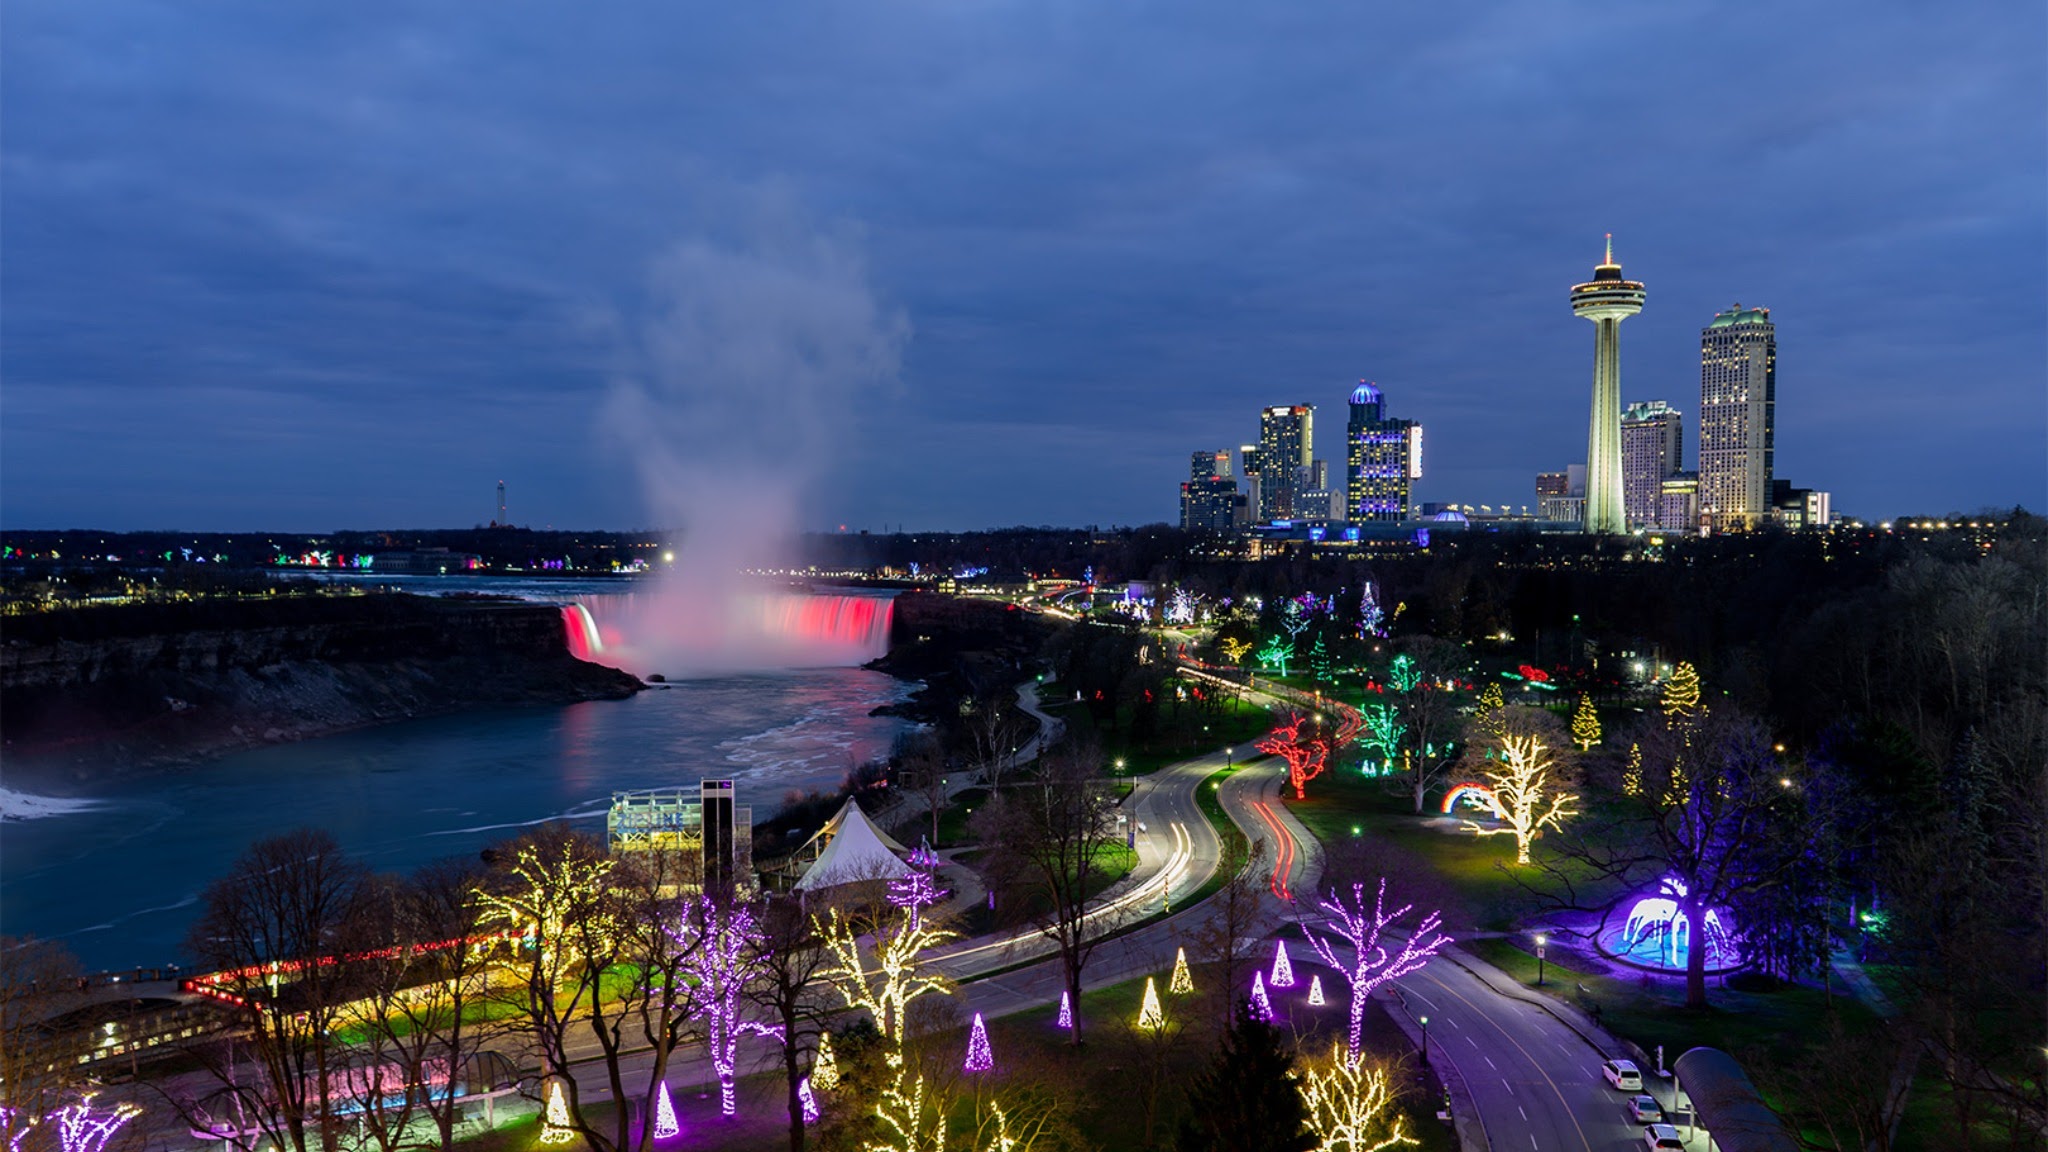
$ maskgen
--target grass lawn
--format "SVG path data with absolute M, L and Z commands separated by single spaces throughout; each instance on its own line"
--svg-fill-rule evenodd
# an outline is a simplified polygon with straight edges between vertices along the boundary
M 1115 731 L 1099 728 L 1086 705 L 1070 702 L 1045 708 L 1047 712 L 1063 719 L 1073 734 L 1092 733 L 1099 742 L 1105 757 L 1113 765 L 1118 759 L 1124 762 L 1122 774 L 1132 776 L 1148 774 L 1168 765 L 1233 745 L 1243 749 L 1271 728 L 1271 717 L 1265 708 L 1236 697 L 1217 714 L 1204 716 L 1186 705 L 1177 719 L 1170 704 L 1160 709 L 1158 729 L 1143 741 L 1132 738 L 1130 709 L 1121 709 Z

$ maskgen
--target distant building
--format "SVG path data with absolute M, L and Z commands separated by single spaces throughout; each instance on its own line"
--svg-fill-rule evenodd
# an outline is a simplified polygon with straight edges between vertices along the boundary
M 1778 480 L 1773 483 L 1772 513 L 1775 523 L 1792 530 L 1826 527 L 1831 521 L 1832 514 L 1830 492 L 1794 487 L 1787 481 Z
M 1564 471 L 1539 473 L 1536 480 L 1537 518 L 1546 521 L 1569 521 L 1584 522 L 1587 468 L 1582 464 L 1572 464 Z
M 1239 474 L 1243 482 L 1241 495 L 1243 503 L 1237 523 L 1238 527 L 1242 528 L 1258 521 L 1262 505 L 1264 485 L 1260 469 L 1260 450 L 1258 444 L 1244 444 L 1238 448 Z
M 1257 456 L 1260 491 L 1258 518 L 1263 522 L 1297 518 L 1296 502 L 1298 494 L 1307 490 L 1313 451 L 1313 405 L 1302 405 L 1266 407 L 1261 414 L 1260 438 Z
M 1631 404 L 1621 415 L 1622 468 L 1626 522 L 1630 529 L 1657 527 L 1687 527 L 1661 524 L 1662 482 L 1682 467 L 1682 415 L 1661 400 Z
M 1621 265 L 1613 260 L 1610 234 L 1604 260 L 1596 267 L 1593 280 L 1572 286 L 1570 298 L 1574 314 L 1593 322 L 1596 327 L 1596 348 L 1588 449 L 1588 480 L 1585 489 L 1584 525 L 1588 533 L 1615 534 L 1626 531 L 1619 424 L 1620 420 L 1620 388 L 1619 323 L 1641 312 L 1646 296 L 1644 284 L 1623 279 Z
M 1664 479 L 1660 486 L 1660 505 L 1658 517 L 1658 527 L 1666 529 L 1688 531 L 1695 530 L 1699 522 L 1699 480 L 1697 471 L 1679 471 Z
M 1775 328 L 1765 308 L 1744 309 L 1738 303 L 1702 329 L 1698 465 L 1700 512 L 1714 531 L 1740 531 L 1752 528 L 1772 515 L 1770 500 L 1774 468 L 1775 370 Z
M 1411 481 L 1421 476 L 1421 425 L 1411 420 L 1387 418 L 1383 394 L 1371 382 L 1361 382 L 1350 396 L 1346 440 L 1347 491 L 1344 518 L 1355 523 L 1402 520 L 1409 516 Z
M 695 795 L 679 788 L 613 793 L 606 824 L 608 849 L 615 854 L 634 852 L 665 853 L 678 869 L 675 879 L 684 891 L 751 892 L 756 886 L 751 850 L 751 807 L 735 806 L 733 780 L 701 780 Z
M 1237 526 L 1239 496 L 1235 480 L 1231 478 L 1231 461 L 1229 450 L 1195 452 L 1192 457 L 1190 479 L 1181 484 L 1181 527 L 1186 531 L 1221 534 L 1232 532 Z

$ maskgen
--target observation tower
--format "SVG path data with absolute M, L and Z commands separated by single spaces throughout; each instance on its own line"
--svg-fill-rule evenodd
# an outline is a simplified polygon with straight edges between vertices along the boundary
M 1619 323 L 1641 311 L 1645 298 L 1644 284 L 1622 279 L 1621 267 L 1612 257 L 1612 236 L 1608 233 L 1605 260 L 1596 267 L 1593 280 L 1571 287 L 1572 311 L 1596 325 L 1596 348 L 1586 476 L 1584 527 L 1588 533 L 1621 533 L 1626 532 L 1620 427 Z

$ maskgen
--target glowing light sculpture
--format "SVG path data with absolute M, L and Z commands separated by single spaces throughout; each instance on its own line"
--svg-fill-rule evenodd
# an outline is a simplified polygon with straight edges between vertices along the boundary
M 963 1067 L 967 1073 L 978 1073 L 990 1071 L 993 1067 L 993 1058 L 982 1015 L 977 1012 L 974 1017 Z
M 1357 634 L 1359 639 L 1368 641 L 1385 635 L 1385 615 L 1379 603 L 1374 584 L 1369 581 L 1365 584 L 1361 600 L 1360 620 Z
M 1598 719 L 1597 713 L 1591 704 L 1589 695 L 1581 695 L 1577 709 L 1572 719 L 1571 728 L 1574 741 L 1582 751 L 1588 751 L 1602 740 L 1602 729 Z
M 1683 880 L 1667 876 L 1661 881 L 1656 894 L 1639 899 L 1632 908 L 1619 939 L 1615 954 L 1634 962 L 1675 970 L 1685 970 L 1693 937 L 1689 916 L 1679 903 L 1689 892 Z M 1731 966 L 1737 959 L 1736 948 L 1717 910 L 1709 907 L 1702 916 L 1708 969 Z M 1655 952 L 1645 955 L 1644 945 L 1654 946 Z
M 1168 993 L 1175 995 L 1185 995 L 1194 992 L 1191 973 L 1183 946 L 1177 950 L 1175 963 L 1170 978 Z
M 807 1077 L 800 1081 L 798 1091 L 802 1121 L 807 1124 L 815 1124 L 820 1116 L 820 1109 L 813 1091 L 811 1078 Z
M 1257 659 L 1262 667 L 1270 669 L 1277 667 L 1281 676 L 1287 676 L 1287 664 L 1294 654 L 1292 643 L 1276 633 L 1257 653 Z
M 661 1083 L 658 1093 L 653 1135 L 656 1140 L 664 1140 L 680 1135 L 680 1127 L 672 1101 L 668 1085 L 665 1080 Z
M 876 929 L 873 934 L 873 965 L 864 962 L 856 929 L 836 907 L 828 910 L 827 919 L 813 919 L 834 963 L 818 975 L 837 990 L 848 1007 L 867 1010 L 891 1045 L 901 1042 L 908 1003 L 929 993 L 947 991 L 950 982 L 942 975 L 922 971 L 918 958 L 929 948 L 953 939 L 956 934 L 922 918 L 919 910 L 947 896 L 945 891 L 926 886 L 915 878 L 924 874 L 914 870 L 911 876 L 890 883 L 890 902 L 910 911 L 901 923 Z
M 830 1033 L 820 1032 L 817 1049 L 810 1076 L 805 1081 L 820 1091 L 831 1091 L 837 1086 L 839 1078 L 836 1066 L 836 1060 L 830 1039 Z
M 1700 680 L 1696 670 L 1689 662 L 1681 662 L 1666 685 L 1662 696 L 1661 707 L 1668 720 L 1689 719 L 1699 709 L 1700 691 Z
M 745 989 L 759 975 L 760 962 L 752 957 L 765 940 L 750 909 L 741 905 L 725 906 L 708 894 L 700 896 L 693 912 L 686 915 L 674 934 L 689 954 L 681 971 L 696 983 L 698 1004 L 697 1016 L 706 1022 L 706 1037 L 711 1063 L 719 1078 L 722 1116 L 736 1115 L 735 1077 L 739 1036 L 749 1033 L 783 1040 L 782 1027 L 741 1019 Z
M 1447 792 L 1441 806 L 1442 813 L 1446 815 L 1453 814 L 1459 806 L 1463 805 L 1480 810 L 1497 818 L 1501 816 L 1501 809 L 1492 789 L 1481 783 L 1468 781 L 1456 784 Z
M 1280 938 L 1277 942 L 1275 959 L 1273 964 L 1270 985 L 1274 988 L 1290 988 L 1294 986 L 1295 980 L 1285 940 Z
M 1329 940 L 1309 932 L 1309 939 L 1324 963 L 1337 970 L 1349 982 L 1351 994 L 1347 1050 L 1355 1056 L 1361 1051 L 1363 1016 L 1370 996 L 1380 985 L 1422 968 L 1451 939 L 1440 931 L 1441 914 L 1433 911 L 1425 917 L 1394 952 L 1381 942 L 1384 931 L 1414 907 L 1406 904 L 1389 913 L 1385 907 L 1386 878 L 1381 877 L 1375 904 L 1368 911 L 1363 902 L 1363 883 L 1353 883 L 1348 902 L 1332 889 L 1319 904 L 1328 916 L 1327 923 L 1351 945 L 1352 957 L 1347 964 Z
M 1326 999 L 1322 987 L 1319 974 L 1314 974 L 1312 978 L 1307 1001 L 1310 1006 L 1319 1007 L 1326 1005 Z
M 1139 1015 L 1137 1019 L 1137 1027 L 1148 1030 L 1155 1030 L 1163 1026 L 1165 1022 L 1162 1008 L 1157 991 L 1155 978 L 1148 975 Z
M 561 1081 L 555 1080 L 549 1084 L 542 1129 L 538 1139 L 541 1144 L 555 1144 L 568 1143 L 576 1138 L 576 1131 L 572 1128 Z
M 1069 992 L 1062 990 L 1059 1009 L 1056 1024 L 1061 1029 L 1072 1030 L 1074 1026 L 1074 1019 Z
M 1263 978 L 1263 973 L 1255 972 L 1251 996 L 1251 1005 L 1252 1015 L 1257 1019 L 1269 1022 L 1275 1017 Z

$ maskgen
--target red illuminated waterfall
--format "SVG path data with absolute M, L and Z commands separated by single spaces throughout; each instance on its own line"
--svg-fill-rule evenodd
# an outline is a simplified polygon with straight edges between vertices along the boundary
M 894 601 L 883 596 L 790 592 L 747 593 L 725 602 L 693 597 L 674 587 L 614 595 L 592 595 L 562 609 L 569 648 L 578 658 L 620 667 L 640 675 L 660 673 L 670 676 L 708 675 L 787 668 L 857 666 L 887 653 Z

